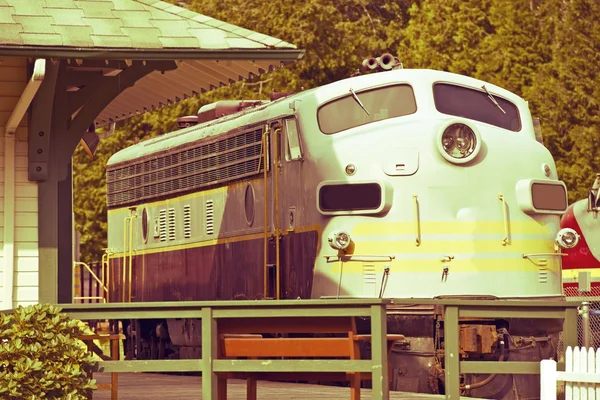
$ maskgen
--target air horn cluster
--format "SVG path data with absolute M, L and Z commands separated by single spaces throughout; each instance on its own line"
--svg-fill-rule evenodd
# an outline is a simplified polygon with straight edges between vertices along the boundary
M 376 58 L 372 57 L 365 59 L 362 64 L 363 70 L 368 71 L 366 72 L 377 70 L 381 71 L 385 71 L 395 69 L 402 69 L 402 64 L 398 58 L 388 53 L 386 53 L 381 56 Z

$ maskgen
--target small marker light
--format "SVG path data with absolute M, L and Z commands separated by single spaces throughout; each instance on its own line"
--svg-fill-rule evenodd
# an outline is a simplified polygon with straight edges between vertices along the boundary
M 556 237 L 556 243 L 561 247 L 565 249 L 569 249 L 573 248 L 578 244 L 580 237 L 576 231 L 571 228 L 562 228 L 558 233 Z
M 356 168 L 354 164 L 348 164 L 345 168 L 345 173 L 349 176 L 351 176 L 355 174 L 356 170 Z
M 351 238 L 349 234 L 343 231 L 336 231 L 331 233 L 328 239 L 329 244 L 333 249 L 340 250 L 345 250 L 349 246 L 351 242 Z

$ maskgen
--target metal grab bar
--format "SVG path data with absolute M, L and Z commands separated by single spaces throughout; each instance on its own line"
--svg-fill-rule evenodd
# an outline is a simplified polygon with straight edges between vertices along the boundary
M 267 124 L 262 136 L 261 149 L 264 171 L 263 175 L 264 181 L 264 197 L 263 201 L 264 207 L 264 228 L 263 249 L 264 253 L 263 272 L 263 277 L 264 281 L 263 286 L 264 297 L 266 300 L 268 293 L 268 206 L 267 201 L 268 193 L 267 191 L 268 187 L 267 183 L 268 175 L 267 164 L 268 160 L 267 155 L 268 154 L 267 147 L 267 140 L 269 132 L 269 125 Z M 260 161 L 259 163 L 259 167 L 258 171 L 260 171 Z
M 103 282 L 106 282 L 106 289 L 107 287 L 106 296 L 106 302 L 110 302 L 110 258 L 111 254 L 115 254 L 109 249 L 105 249 L 104 248 L 105 252 L 102 256 L 101 262 L 102 268 L 102 278 Z M 103 268 L 106 268 L 106 276 L 104 276 L 104 273 L 105 269 Z
M 415 194 L 413 194 L 414 208 L 415 225 L 416 239 L 415 239 L 417 248 L 419 245 L 420 247 L 421 241 L 421 233 L 420 226 L 419 211 L 418 196 Z
M 342 260 L 347 261 L 359 261 L 368 262 L 387 261 L 391 261 L 395 259 L 395 255 L 360 255 L 347 254 L 343 255 L 327 255 L 323 256 L 328 263 L 331 259 L 334 261 Z
M 539 261 L 534 260 L 532 257 L 548 257 L 557 256 L 561 257 L 563 256 L 567 256 L 567 254 L 565 253 L 532 253 L 528 254 L 522 254 L 522 259 L 527 259 L 535 265 L 539 267 L 543 267 L 547 266 L 547 259 L 545 258 Z
M 103 296 L 75 296 L 74 295 L 73 300 L 101 300 L 103 304 L 104 303 L 107 303 L 106 298 Z
M 123 282 L 122 291 L 122 301 L 131 301 L 132 287 L 132 268 L 133 246 L 133 219 L 137 218 L 137 215 L 132 213 L 136 210 L 135 209 L 131 209 L 132 214 L 124 219 L 123 238 L 124 236 L 123 249 L 122 281 Z M 128 240 L 128 235 L 127 222 L 129 222 L 129 243 Z M 124 284 L 128 281 L 128 285 Z M 126 293 L 129 296 L 126 298 Z M 129 263 L 127 260 L 129 257 Z
M 276 272 L 275 276 L 276 282 L 276 292 L 275 297 L 278 301 L 280 298 L 280 240 L 279 201 L 279 174 L 280 162 L 279 135 L 281 131 L 281 128 L 276 128 L 273 133 L 274 139 L 274 167 L 273 171 L 274 177 L 275 201 L 275 254 L 276 252 L 275 258 Z
M 85 262 L 76 261 L 72 264 L 74 269 L 78 266 L 83 266 L 90 274 L 94 280 L 98 283 L 105 293 L 108 293 L 108 290 L 104 283 L 104 278 L 103 276 L 101 280 Z M 76 299 L 90 299 L 94 298 L 95 299 L 104 298 L 104 296 L 100 297 L 101 296 L 85 297 L 78 296 L 73 298 Z
M 504 237 L 501 242 L 503 246 L 506 246 L 509 242 L 509 230 L 508 221 L 507 210 L 506 201 L 503 195 L 499 193 L 498 198 L 502 203 L 503 218 L 504 228 Z
M 132 210 L 132 214 L 130 218 L 129 241 L 129 258 L 128 289 L 129 295 L 128 299 L 131 303 L 132 295 L 132 271 L 133 259 L 132 261 L 133 253 L 133 219 L 137 218 L 137 214 L 133 214 L 134 210 Z
M 130 215 L 129 217 L 125 217 L 124 221 L 123 230 L 123 251 L 122 274 L 122 302 L 126 302 L 126 287 L 125 285 L 127 274 L 127 222 L 132 219 Z

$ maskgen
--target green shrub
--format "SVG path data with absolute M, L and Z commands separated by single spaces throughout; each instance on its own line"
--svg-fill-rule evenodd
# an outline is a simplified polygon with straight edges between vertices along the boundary
M 0 314 L 0 398 L 13 400 L 20 399 L 84 399 L 91 390 L 96 389 L 95 380 L 89 378 L 87 374 L 94 362 L 84 343 L 76 337 L 91 332 L 83 322 L 71 319 L 57 307 L 39 304 L 26 307 L 19 307 L 9 314 Z

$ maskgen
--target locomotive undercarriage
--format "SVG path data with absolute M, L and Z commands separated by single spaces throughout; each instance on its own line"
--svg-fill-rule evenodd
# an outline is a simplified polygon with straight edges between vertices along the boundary
M 398 391 L 437 394 L 444 394 L 444 323 L 442 315 L 434 311 L 424 309 L 412 310 L 407 313 L 397 310 L 388 317 L 388 333 L 403 333 L 406 338 L 404 342 L 396 342 L 389 357 L 392 368 L 392 390 Z M 467 320 L 462 318 L 459 322 L 459 344 L 461 361 L 539 361 L 545 358 L 555 358 L 562 321 L 549 321 L 546 326 L 532 327 L 530 321 L 511 319 L 506 320 L 490 319 Z M 534 375 L 508 375 L 470 374 L 461 376 L 462 395 L 471 397 L 501 399 L 537 398 L 539 394 L 539 378 Z M 365 346 L 364 357 L 370 357 L 369 348 Z
M 395 391 L 419 393 L 444 394 L 444 317 L 431 306 L 405 308 L 390 310 L 388 317 L 388 333 L 401 333 L 407 338 L 403 341 L 395 343 L 389 357 L 391 365 L 391 388 Z M 479 361 L 536 361 L 555 357 L 562 321 L 550 320 L 544 325 L 526 320 L 509 319 L 505 320 L 491 319 L 459 320 L 460 360 Z M 182 359 L 201 358 L 201 321 L 189 319 L 172 319 L 167 321 L 149 320 L 132 321 L 126 329 L 128 342 L 126 352 L 127 358 L 148 359 Z M 461 389 L 464 396 L 499 399 L 536 398 L 539 394 L 539 378 L 534 375 L 508 375 L 470 374 L 461 376 Z M 370 321 L 366 318 L 360 318 L 357 322 L 358 333 L 369 333 Z M 370 346 L 366 341 L 361 349 L 362 357 L 370 359 Z M 364 382 L 366 388 L 370 382 Z

